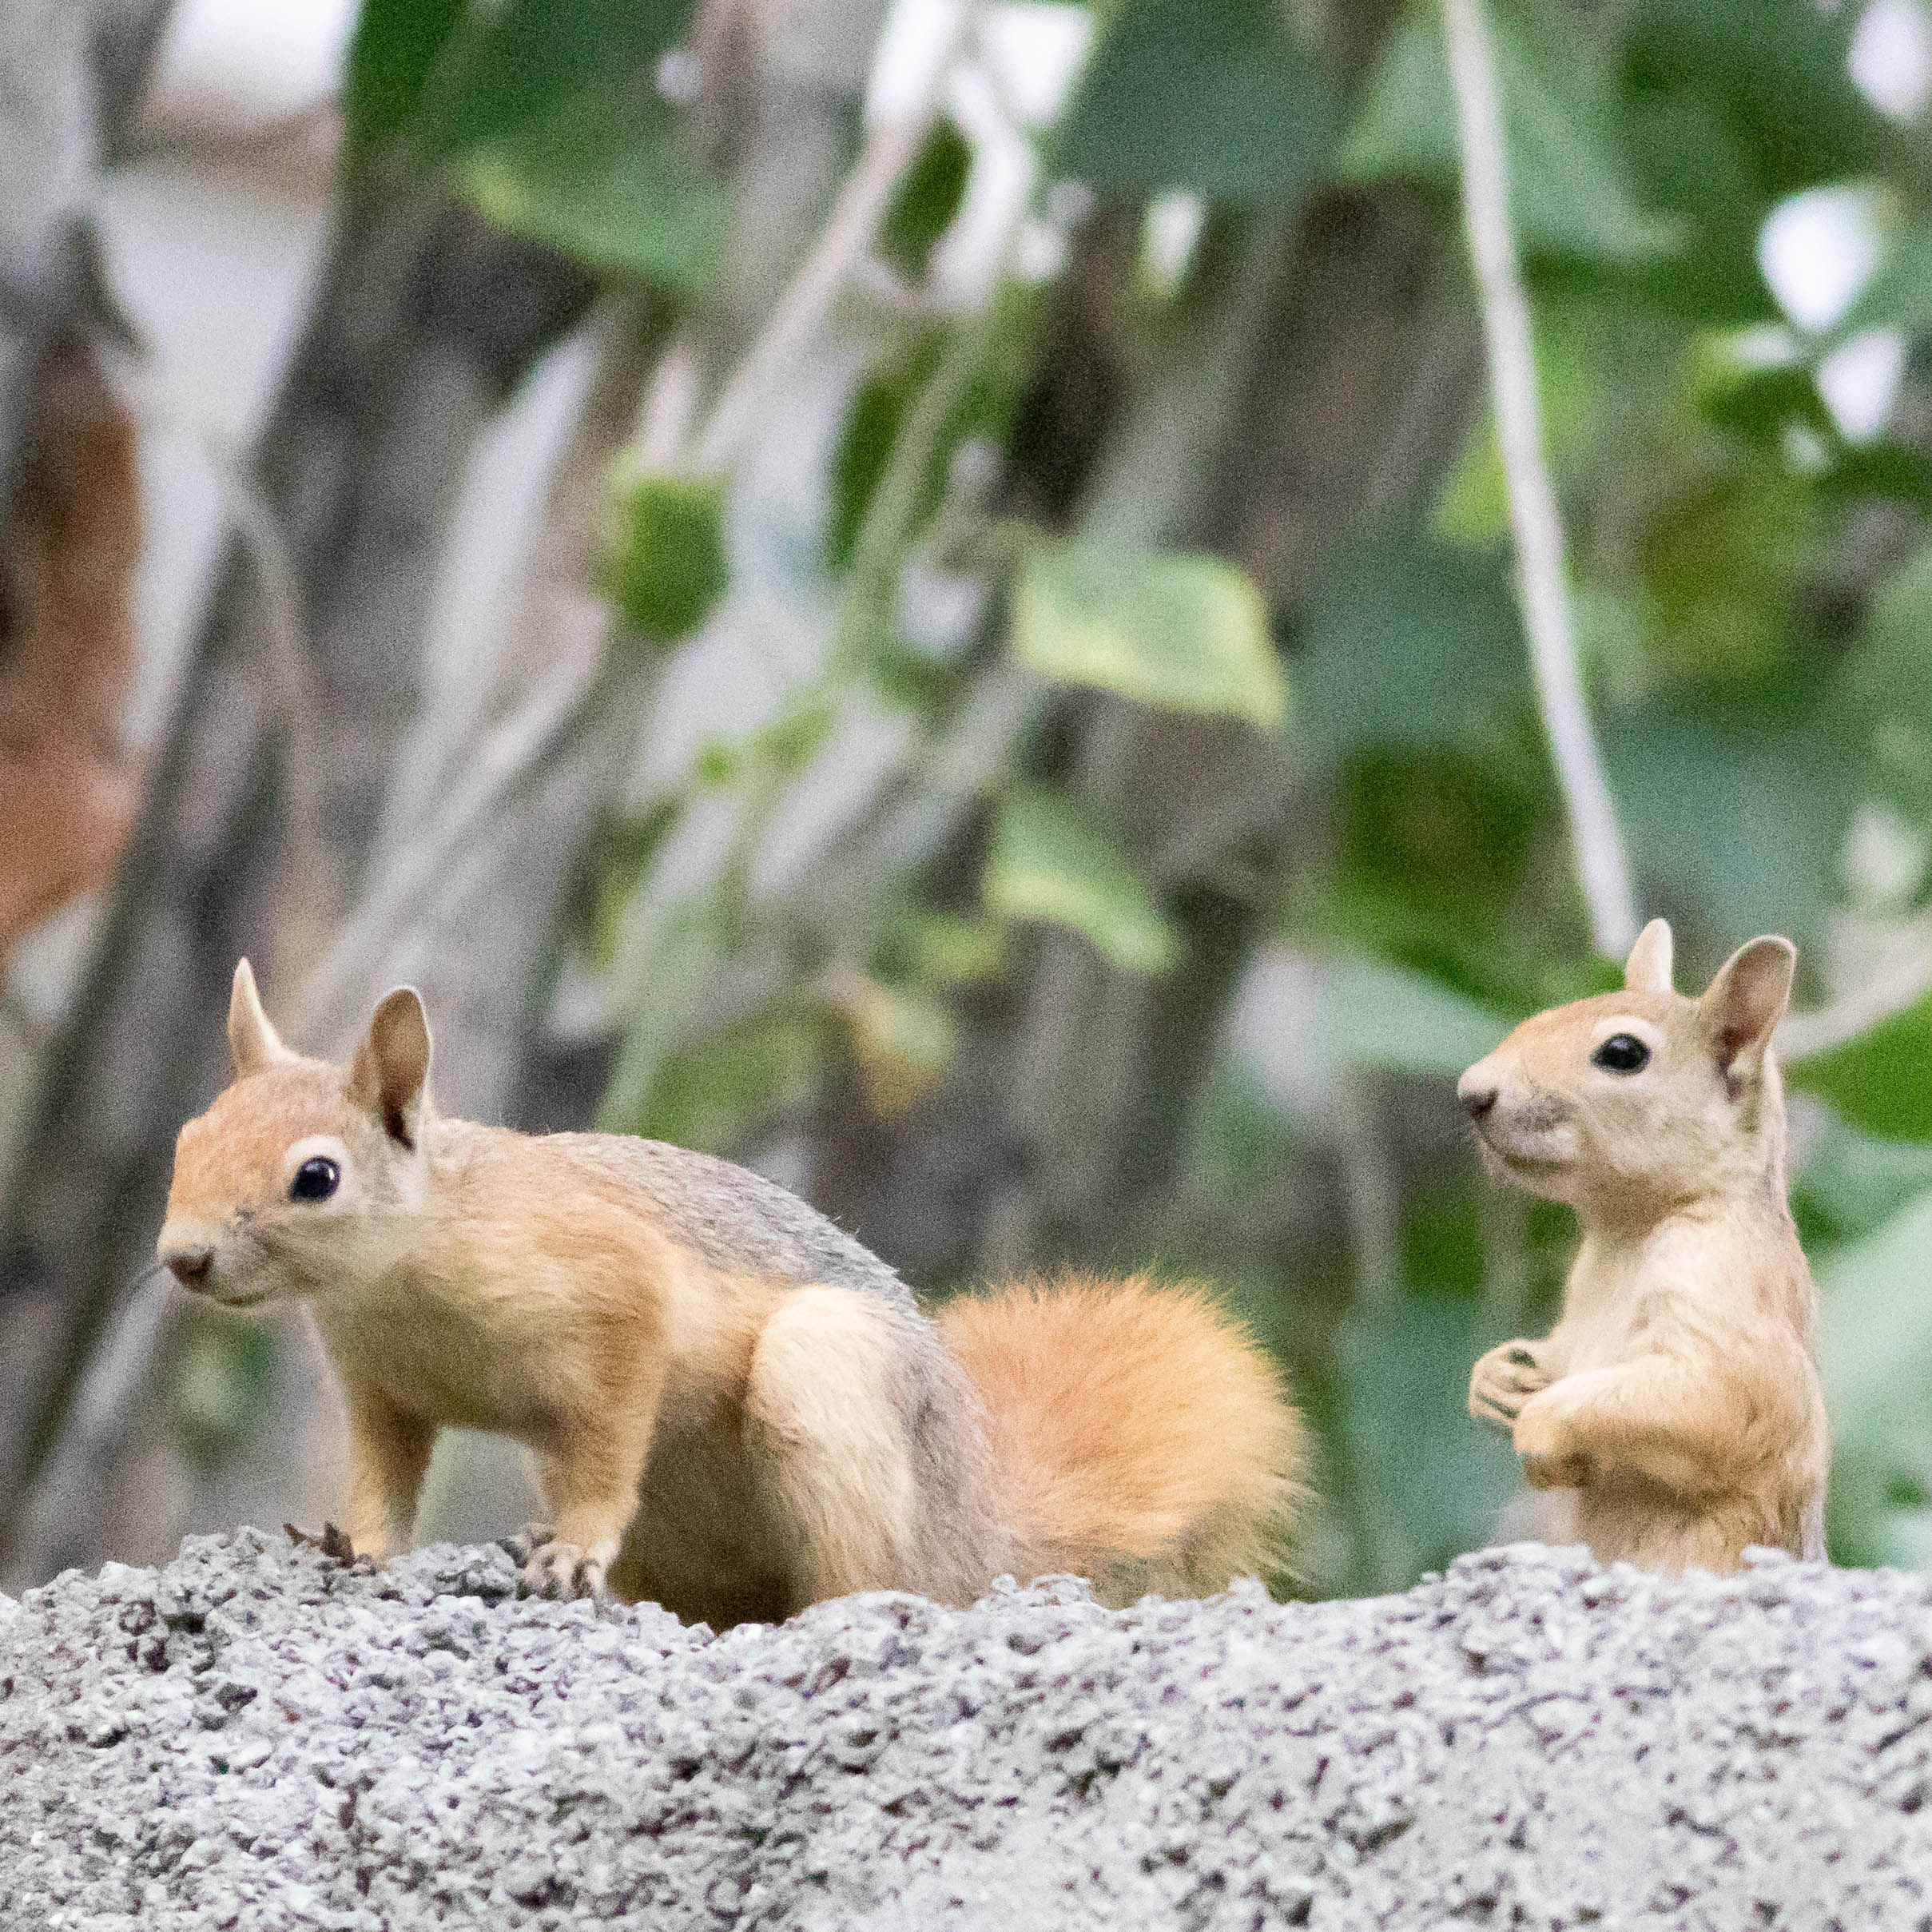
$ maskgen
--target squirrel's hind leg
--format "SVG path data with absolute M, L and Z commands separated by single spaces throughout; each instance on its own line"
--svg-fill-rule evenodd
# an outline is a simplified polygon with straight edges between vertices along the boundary
M 917 1501 L 913 1464 L 899 1398 L 909 1369 L 890 1320 L 858 1291 L 817 1285 L 789 1292 L 765 1323 L 754 1349 L 745 1405 L 759 1476 L 789 1558 L 794 1584 L 794 1608 L 867 1589 L 919 1588 L 913 1556 Z

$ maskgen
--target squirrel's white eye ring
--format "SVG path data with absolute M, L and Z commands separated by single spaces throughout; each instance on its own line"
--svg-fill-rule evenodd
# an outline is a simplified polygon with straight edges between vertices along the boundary
M 320 1155 L 304 1160 L 296 1170 L 290 1183 L 288 1191 L 291 1201 L 314 1203 L 330 1198 L 336 1191 L 340 1181 L 340 1168 L 334 1160 Z
M 1648 1064 L 1652 1056 L 1650 1049 L 1642 1040 L 1628 1033 L 1617 1033 L 1604 1040 L 1591 1055 L 1592 1063 L 1602 1069 L 1621 1075 L 1635 1074 Z

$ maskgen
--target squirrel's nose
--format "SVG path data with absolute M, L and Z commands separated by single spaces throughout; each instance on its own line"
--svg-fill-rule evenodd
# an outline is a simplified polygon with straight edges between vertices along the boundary
M 177 1249 L 162 1257 L 164 1263 L 185 1289 L 198 1291 L 206 1286 L 211 1270 L 213 1257 L 211 1250 L 204 1247 Z
M 1458 1083 L 1458 1099 L 1472 1120 L 1480 1122 L 1494 1108 L 1499 1096 L 1500 1087 L 1490 1079 L 1479 1074 L 1479 1070 L 1472 1068 Z

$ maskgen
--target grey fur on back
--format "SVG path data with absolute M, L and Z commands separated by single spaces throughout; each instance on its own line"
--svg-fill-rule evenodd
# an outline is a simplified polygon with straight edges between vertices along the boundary
M 912 1293 L 896 1271 L 808 1203 L 761 1175 L 719 1158 L 650 1139 L 614 1135 L 568 1135 L 557 1137 L 604 1166 L 630 1189 L 645 1196 L 671 1235 L 714 1266 L 789 1286 L 821 1284 L 856 1290 L 879 1298 L 909 1314 L 916 1309 Z

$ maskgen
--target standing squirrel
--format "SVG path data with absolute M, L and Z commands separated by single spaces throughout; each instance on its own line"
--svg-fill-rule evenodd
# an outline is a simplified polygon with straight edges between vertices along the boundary
M 1559 1323 L 1545 1340 L 1505 1342 L 1476 1362 L 1468 1401 L 1475 1418 L 1510 1434 L 1532 1487 L 1563 1493 L 1574 1534 L 1605 1561 L 1622 1558 L 1647 1569 L 1735 1571 L 1753 1544 L 1820 1558 L 1830 1438 L 1815 1357 L 1817 1294 L 1787 1204 L 1784 1107 L 1771 1039 L 1791 993 L 1796 952 L 1787 940 L 1760 936 L 1739 948 L 1695 1001 L 1672 992 L 1671 928 L 1653 920 L 1629 955 L 1624 992 L 1589 997 L 1532 1016 L 1461 1077 L 1457 1092 L 1494 1164 L 1513 1181 L 1576 1210 L 1582 1234 Z
M 231 1308 L 306 1298 L 346 1397 L 353 1465 L 347 1529 L 356 1549 L 381 1560 L 406 1545 L 436 1430 L 450 1424 L 509 1434 L 538 1452 L 555 1529 L 527 1532 L 526 1587 L 550 1593 L 610 1588 L 714 1625 L 781 1619 L 813 1601 L 863 1590 L 897 1588 L 964 1604 L 1002 1575 L 1077 1571 L 1116 1604 L 1147 1592 L 1202 1594 L 1264 1564 L 1298 1498 L 1304 1433 L 1261 1352 L 1198 1290 L 1159 1291 L 1139 1281 L 1017 1286 L 924 1316 L 896 1273 L 807 1205 L 761 1177 L 717 1159 L 637 1138 L 578 1133 L 534 1136 L 439 1116 L 427 1095 L 431 1043 L 421 1000 L 407 988 L 384 998 L 347 1071 L 288 1050 L 268 1021 L 247 961 L 237 966 L 228 1025 L 237 1077 L 205 1114 L 182 1128 L 158 1256 L 186 1288 Z

